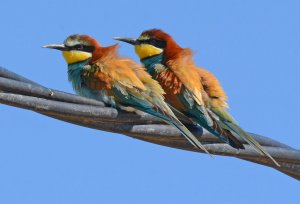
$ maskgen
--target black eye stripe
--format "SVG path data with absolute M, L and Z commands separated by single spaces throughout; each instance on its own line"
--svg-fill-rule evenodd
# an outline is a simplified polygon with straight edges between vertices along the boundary
M 74 49 L 79 49 L 77 50 L 83 49 L 83 45 L 82 44 L 78 44 L 73 46 Z
M 76 50 L 88 52 L 92 52 L 96 49 L 94 48 L 96 47 L 87 45 L 81 44 L 76 44 L 78 45 L 70 46 L 65 45 L 68 49 L 69 50 Z
M 149 44 L 159 48 L 165 48 L 166 46 L 166 41 L 160 39 L 150 38 L 151 39 L 139 40 L 138 39 L 139 44 Z

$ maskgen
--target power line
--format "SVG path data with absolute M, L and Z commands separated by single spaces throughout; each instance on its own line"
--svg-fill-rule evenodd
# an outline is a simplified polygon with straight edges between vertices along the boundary
M 87 127 L 126 135 L 138 139 L 157 144 L 190 151 L 196 151 L 201 152 L 201 150 L 195 149 L 174 127 L 167 125 L 158 119 L 146 114 L 142 115 L 119 111 L 111 107 L 105 107 L 104 103 L 75 95 L 47 88 L 12 72 L 6 69 L 0 67 L 0 103 L 34 111 L 47 116 L 75 124 Z M 272 139 L 254 134 L 250 133 L 270 154 L 273 157 L 280 163 L 281 167 L 277 167 L 266 157 L 258 153 L 251 147 L 242 141 L 245 145 L 245 150 L 237 150 L 226 144 L 222 143 L 209 133 L 201 128 L 192 126 L 192 124 L 188 124 L 193 132 L 205 146 L 207 150 L 213 154 L 234 157 L 253 162 L 274 168 L 300 181 L 300 151 Z

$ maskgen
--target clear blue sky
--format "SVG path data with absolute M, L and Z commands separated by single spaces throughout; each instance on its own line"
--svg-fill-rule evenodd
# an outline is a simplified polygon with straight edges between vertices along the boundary
M 144 29 L 161 28 L 170 33 L 184 47 L 190 47 L 194 50 L 196 63 L 210 70 L 219 78 L 230 98 L 231 113 L 246 130 L 271 137 L 300 149 L 299 131 L 300 71 L 300 1 L 187 1 L 128 1 L 11 1 L 1 2 L 0 24 L 1 32 L 0 65 L 49 87 L 69 92 L 74 92 L 67 80 L 67 67 L 60 53 L 40 48 L 45 44 L 62 42 L 69 34 L 82 33 L 89 34 L 99 40 L 102 45 L 112 45 L 114 36 L 137 37 Z M 158 203 L 233 203 L 294 203 L 299 202 L 300 185 L 297 181 L 273 169 L 232 158 L 217 157 L 213 159 L 206 155 L 168 148 L 140 141 L 119 135 L 80 127 L 16 108 L 0 105 L 0 203 L 60 204 L 95 203 L 145 203 L 149 204 Z M 136 59 L 132 46 L 121 44 L 121 54 Z

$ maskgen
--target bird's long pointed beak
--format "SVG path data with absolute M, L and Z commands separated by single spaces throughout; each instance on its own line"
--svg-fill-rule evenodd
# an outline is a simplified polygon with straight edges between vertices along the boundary
M 58 50 L 65 51 L 69 49 L 63 44 L 51 44 L 42 46 L 44 48 L 57 49 Z
M 125 38 L 119 37 L 115 37 L 112 39 L 125 42 L 133 45 L 137 45 L 137 40 L 133 38 Z

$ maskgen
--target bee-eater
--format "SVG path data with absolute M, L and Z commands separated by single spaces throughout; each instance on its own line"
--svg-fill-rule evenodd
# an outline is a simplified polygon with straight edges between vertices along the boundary
M 264 148 L 239 126 L 227 111 L 227 97 L 223 89 L 215 76 L 206 70 L 197 67 L 193 61 L 192 50 L 180 47 L 170 35 L 159 29 L 152 29 L 143 32 L 137 39 L 129 38 L 114 38 L 117 40 L 123 41 L 128 43 L 134 45 L 136 54 L 138 55 L 142 63 L 155 80 L 157 80 L 165 91 L 165 97 L 167 102 L 174 107 L 191 118 L 218 138 L 235 148 L 240 149 L 244 149 L 243 145 L 236 137 L 237 134 L 253 147 L 260 153 L 267 156 L 277 165 L 279 165 Z
M 76 92 L 80 95 L 99 100 L 106 100 L 111 97 L 118 107 L 131 107 L 157 117 L 174 126 L 196 147 L 201 149 L 207 153 L 208 152 L 192 133 L 178 120 L 168 105 L 164 100 L 164 92 L 161 86 L 140 65 L 129 59 L 120 57 L 117 53 L 118 46 L 114 45 L 106 47 L 101 47 L 99 43 L 93 38 L 87 35 L 71 35 L 65 40 L 63 44 L 53 44 L 42 47 L 56 49 L 62 51 L 64 58 L 68 65 L 68 77 Z M 99 92 L 102 94 L 99 98 Z

